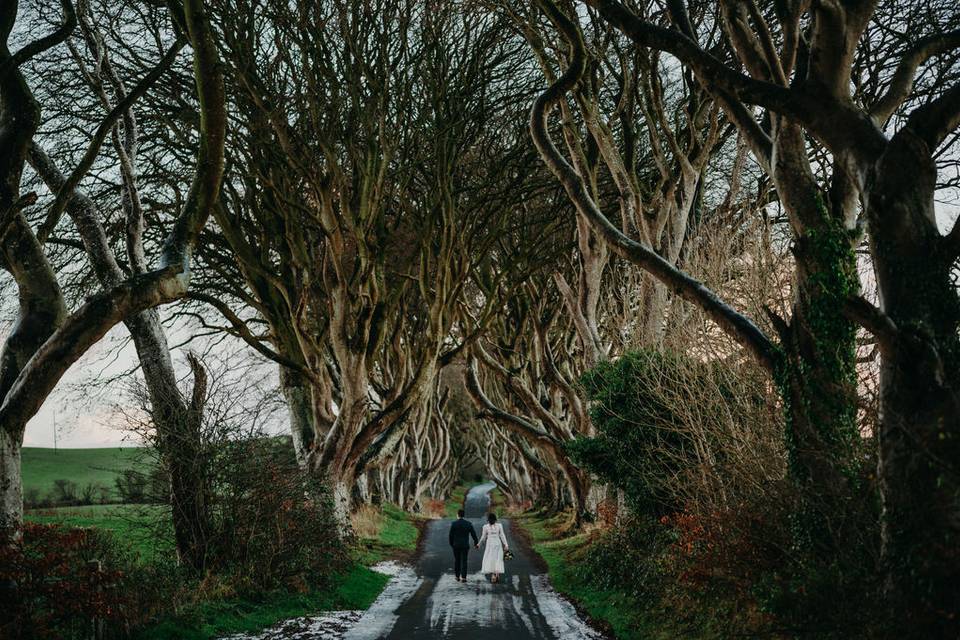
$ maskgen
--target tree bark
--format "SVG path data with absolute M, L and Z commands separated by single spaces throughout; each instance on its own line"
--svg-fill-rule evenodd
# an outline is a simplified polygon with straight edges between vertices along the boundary
M 194 49 L 194 78 L 199 97 L 201 120 L 196 169 L 188 198 L 165 241 L 160 269 L 116 281 L 103 236 L 95 221 L 83 219 L 89 233 L 83 237 L 97 272 L 110 282 L 68 318 L 57 281 L 38 241 L 20 211 L 20 179 L 39 119 L 39 109 L 18 67 L 26 58 L 67 38 L 75 23 L 71 3 L 64 2 L 65 24 L 51 36 L 35 41 L 12 57 L 7 48 L 7 40 L 16 18 L 17 2 L 5 3 L 0 11 L 3 44 L 0 48 L 0 209 L 3 213 L 3 267 L 13 274 L 21 293 L 20 321 L 5 345 L 0 374 L 0 427 L 4 432 L 5 471 L 13 473 L 18 465 L 9 453 L 22 442 L 24 426 L 37 411 L 68 368 L 115 324 L 153 307 L 183 297 L 189 284 L 191 252 L 218 196 L 223 169 L 223 140 L 226 122 L 222 77 L 213 37 L 201 0 L 186 0 L 183 13 L 175 17 L 188 34 Z M 22 505 L 5 504 L 2 519 L 16 527 L 22 514 Z M 12 498 L 19 490 L 3 491 Z M 64 192 L 73 199 L 72 188 Z
M 17 18 L 18 1 L 7 1 L 0 9 L 0 266 L 12 275 L 18 289 L 19 305 L 17 321 L 6 340 L 0 358 L 0 400 L 6 401 L 9 393 L 16 388 L 21 374 L 30 360 L 63 323 L 66 316 L 66 306 L 55 274 L 23 213 L 23 208 L 36 200 L 35 194 L 21 194 L 21 180 L 29 146 L 40 122 L 40 108 L 19 67 L 30 57 L 62 42 L 75 27 L 76 17 L 70 4 L 65 2 L 62 26 L 49 35 L 34 40 L 15 53 L 9 51 L 9 39 Z M 22 481 L 20 475 L 20 454 L 27 418 L 15 416 L 0 420 L 0 490 L 0 527 L 16 536 L 22 523 Z
M 21 473 L 21 441 L 13 434 L 4 429 L 0 429 L 0 531 L 17 536 L 17 531 L 22 526 L 23 512 L 23 503 Z
M 280 372 L 280 385 L 286 401 L 289 418 L 290 431 L 297 459 L 302 467 L 306 467 L 308 458 L 311 450 L 315 445 L 316 433 L 313 396 L 309 383 L 299 374 L 282 365 L 278 368 Z
M 896 134 L 877 167 L 876 180 L 867 204 L 872 254 L 875 264 L 882 311 L 897 330 L 894 336 L 880 334 L 882 353 L 878 475 L 882 499 L 882 550 L 887 576 L 886 589 L 892 602 L 907 602 L 915 624 L 931 634 L 943 633 L 950 612 L 957 616 L 960 599 L 960 435 L 960 300 L 950 274 L 957 254 L 949 250 L 936 225 L 934 202 L 936 166 L 929 146 L 909 129 Z

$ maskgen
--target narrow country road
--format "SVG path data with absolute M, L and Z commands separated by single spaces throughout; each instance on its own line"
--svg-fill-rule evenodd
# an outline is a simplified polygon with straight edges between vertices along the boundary
M 439 520 L 429 523 L 416 572 L 416 585 L 406 585 L 402 602 L 392 596 L 390 586 L 375 604 L 344 637 L 350 640 L 372 640 L 378 638 L 410 640 L 449 638 L 464 640 L 499 638 L 515 640 L 569 640 L 603 638 L 578 617 L 573 607 L 553 591 L 546 576 L 537 569 L 531 558 L 531 551 L 514 535 L 509 520 L 503 519 L 504 530 L 515 557 L 506 563 L 506 575 L 495 585 L 479 573 L 483 549 L 471 551 L 469 563 L 470 573 L 467 584 L 456 582 L 452 570 L 453 558 L 448 542 L 449 521 Z M 466 496 L 465 516 L 473 522 L 479 536 L 490 502 L 489 492 L 495 487 L 492 483 L 473 487 Z
M 606 637 L 589 627 L 578 615 L 573 606 L 554 592 L 547 576 L 539 570 L 523 540 L 515 536 L 508 519 L 501 519 L 514 558 L 506 562 L 506 573 L 498 584 L 491 583 L 480 571 L 483 548 L 470 552 L 468 583 L 458 583 L 453 577 L 453 556 L 448 543 L 449 520 L 435 520 L 428 524 L 416 568 L 388 563 L 373 568 L 392 575 L 390 583 L 366 612 L 331 612 L 318 616 L 291 620 L 259 634 L 234 636 L 233 640 L 430 640 L 447 638 L 459 640 L 599 640 Z M 474 486 L 467 494 L 465 505 L 466 517 L 472 521 L 479 536 L 488 510 L 493 483 Z

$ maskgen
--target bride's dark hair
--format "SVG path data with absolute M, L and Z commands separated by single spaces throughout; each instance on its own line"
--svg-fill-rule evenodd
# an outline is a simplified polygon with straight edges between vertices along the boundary
M 497 519 L 496 515 L 492 512 L 488 514 L 488 521 L 491 525 L 495 523 Z

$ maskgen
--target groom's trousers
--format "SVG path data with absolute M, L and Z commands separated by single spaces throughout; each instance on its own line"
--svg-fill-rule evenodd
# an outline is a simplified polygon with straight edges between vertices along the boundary
M 454 556 L 454 560 L 455 576 L 459 578 L 460 577 L 467 578 L 467 564 L 469 551 L 469 547 L 465 548 L 453 548 Z

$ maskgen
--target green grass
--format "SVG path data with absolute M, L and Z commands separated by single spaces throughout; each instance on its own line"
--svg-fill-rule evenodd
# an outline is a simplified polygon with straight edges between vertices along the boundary
M 470 487 L 466 484 L 460 484 L 452 489 L 451 494 L 445 505 L 445 517 L 452 519 L 457 517 L 457 511 L 463 507 L 466 494 Z
M 55 481 L 59 479 L 69 480 L 81 487 L 91 484 L 98 484 L 108 488 L 115 495 L 115 479 L 122 470 L 149 464 L 141 448 L 130 448 L 58 449 L 26 447 L 22 450 L 22 473 L 25 496 L 34 490 L 45 496 L 53 489 Z
M 390 549 L 414 551 L 416 547 L 419 532 L 416 526 L 411 522 L 411 516 L 394 505 L 387 503 L 382 506 L 385 521 L 379 537 L 379 543 Z
M 234 599 L 203 603 L 176 617 L 164 621 L 137 636 L 141 640 L 207 640 L 224 635 L 258 631 L 286 619 L 299 617 L 326 610 L 361 610 L 369 607 L 389 581 L 389 577 L 378 573 L 358 564 L 334 579 L 335 588 L 328 591 L 316 591 L 304 594 L 281 592 L 268 594 L 258 599 Z
M 415 516 L 408 514 L 393 504 L 383 503 L 381 510 L 383 519 L 376 538 L 362 538 L 358 540 L 357 561 L 365 565 L 371 565 L 389 558 L 408 557 L 416 550 L 417 543 L 419 536 L 419 531 L 414 522 Z
M 661 636 L 653 631 L 641 605 L 619 591 L 598 588 L 581 580 L 576 569 L 578 562 L 589 550 L 589 539 L 585 533 L 557 539 L 554 531 L 564 528 L 567 519 L 564 514 L 548 517 L 535 513 L 528 513 L 514 520 L 528 532 L 533 542 L 533 548 L 547 564 L 551 582 L 556 590 L 576 602 L 591 618 L 607 622 L 619 640 L 650 640 Z
M 168 507 L 159 505 L 96 505 L 29 510 L 25 516 L 27 521 L 45 524 L 59 524 L 64 526 L 85 528 L 91 527 L 110 532 L 120 544 L 139 557 L 141 561 L 148 562 L 169 554 L 171 550 L 172 531 Z

